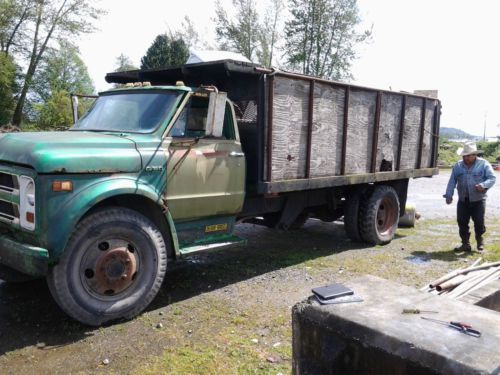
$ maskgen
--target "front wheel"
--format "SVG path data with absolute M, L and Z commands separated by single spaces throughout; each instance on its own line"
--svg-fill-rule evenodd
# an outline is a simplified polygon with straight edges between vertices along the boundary
M 108 208 L 90 215 L 81 221 L 76 227 L 58 264 L 51 268 L 48 277 L 48 284 L 53 297 L 63 310 L 73 318 L 85 324 L 96 326 L 121 318 L 132 318 L 145 309 L 157 294 L 165 275 L 167 262 L 167 252 L 165 243 L 159 230 L 150 220 L 133 210 L 122 208 Z
M 361 204 L 360 209 L 359 226 L 361 239 L 370 245 L 377 245 L 386 244 L 392 241 L 398 226 L 399 216 L 399 200 L 395 189 L 390 186 L 384 185 L 375 186 L 373 193 L 365 200 Z

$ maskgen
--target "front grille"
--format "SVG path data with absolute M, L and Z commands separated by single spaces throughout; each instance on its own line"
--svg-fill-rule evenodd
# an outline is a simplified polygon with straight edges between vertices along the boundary
M 6 191 L 8 192 L 12 192 L 16 189 L 18 189 L 17 176 L 12 175 L 7 173 L 0 172 L 0 190 Z
M 0 200 L 0 219 L 4 219 L 10 221 L 14 221 L 14 220 L 19 218 L 19 212 L 18 208 L 15 204 L 8 202 Z

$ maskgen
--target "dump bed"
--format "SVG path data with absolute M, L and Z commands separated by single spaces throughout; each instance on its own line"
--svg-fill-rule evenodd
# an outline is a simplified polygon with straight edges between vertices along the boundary
M 172 84 L 179 80 L 190 86 L 213 85 L 226 92 L 235 105 L 241 142 L 247 158 L 247 181 L 249 194 L 258 194 L 315 189 L 353 184 L 437 175 L 436 165 L 441 105 L 437 99 L 412 94 L 374 89 L 264 68 L 251 64 L 226 60 L 216 62 L 193 64 L 170 69 L 109 73 L 106 77 L 107 82 L 122 83 L 140 81 L 148 81 L 155 85 Z

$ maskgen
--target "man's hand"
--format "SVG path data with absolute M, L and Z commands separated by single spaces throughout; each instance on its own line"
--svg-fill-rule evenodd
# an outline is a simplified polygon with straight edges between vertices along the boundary
M 446 197 L 446 204 L 448 204 L 448 205 L 452 203 L 453 202 L 453 198 Z
M 479 184 L 476 184 L 475 187 L 476 190 L 482 193 L 483 193 L 487 190 L 484 187 Z

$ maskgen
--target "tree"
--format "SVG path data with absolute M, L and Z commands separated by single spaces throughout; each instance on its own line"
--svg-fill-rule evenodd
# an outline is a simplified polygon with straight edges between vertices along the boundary
M 42 60 L 33 80 L 32 88 L 29 95 L 30 108 L 33 108 L 34 116 L 38 127 L 42 129 L 49 129 L 58 128 L 72 124 L 72 114 L 70 98 L 69 97 L 70 93 L 85 94 L 93 94 L 95 90 L 86 66 L 79 56 L 79 51 L 77 47 L 66 41 L 61 41 L 58 49 L 48 49 L 46 55 Z M 82 100 L 79 109 L 79 114 L 84 113 L 87 108 L 89 103 Z
M 67 128 L 73 123 L 73 119 L 71 107 L 71 99 L 68 91 L 64 90 L 60 90 L 55 92 L 49 97 L 47 101 L 42 104 L 36 105 L 34 107 L 38 114 L 37 125 L 38 130 L 57 130 Z M 79 107 L 79 113 L 80 111 L 80 105 Z
M 22 38 L 22 46 L 24 51 L 26 51 L 27 69 L 22 84 L 22 88 L 15 109 L 12 122 L 16 125 L 20 125 L 22 119 L 24 106 L 28 92 L 33 82 L 33 78 L 45 52 L 49 47 L 49 43 L 54 39 L 63 39 L 65 35 L 77 36 L 82 33 L 92 32 L 92 22 L 98 18 L 102 11 L 92 6 L 92 0 L 42 0 L 32 1 L 16 1 L 17 4 L 27 4 L 28 9 L 26 18 L 22 23 L 25 27 L 26 37 Z
M 15 81 L 16 75 L 16 67 L 13 61 L 12 57 L 3 52 L 0 52 L 0 126 L 9 123 L 12 117 L 14 106 L 14 102 L 13 95 L 16 89 L 16 85 Z
M 257 50 L 258 61 L 263 65 L 270 68 L 273 65 L 274 51 L 281 38 L 281 31 L 280 33 L 281 26 L 280 21 L 284 8 L 283 0 L 271 0 L 271 4 L 266 11 L 266 13 L 263 24 L 259 35 L 260 49 Z
M 34 6 L 34 2 L 29 0 L 2 0 L 0 3 L 0 51 L 8 55 L 11 53 L 11 48 L 21 47 L 21 40 L 26 37 L 24 27 L 32 13 Z
M 186 15 L 181 25 L 181 29 L 174 34 L 175 38 L 184 40 L 188 49 L 195 48 L 203 48 L 207 46 L 206 42 L 201 40 L 200 36 L 193 23 L 190 18 Z
M 135 66 L 130 58 L 122 53 L 115 60 L 115 72 L 120 72 L 134 70 L 139 69 Z
M 355 29 L 360 22 L 356 0 L 289 0 L 289 5 L 291 12 L 291 19 L 285 23 L 285 32 L 286 36 L 285 51 L 288 67 L 303 73 L 325 78 L 334 79 L 350 78 L 349 70 L 352 62 L 356 58 L 355 46 L 371 37 L 371 31 L 367 30 L 360 33 Z
M 39 68 L 34 76 L 33 81 L 32 91 L 38 101 L 46 101 L 55 93 L 63 90 L 70 93 L 87 94 L 93 94 L 95 90 L 93 83 L 88 73 L 87 67 L 80 57 L 78 47 L 66 41 L 61 41 L 58 49 L 49 49 L 40 63 Z
M 165 68 L 179 66 L 185 63 L 189 56 L 189 51 L 186 44 L 182 38 L 176 38 L 173 36 L 165 33 L 158 35 L 141 60 L 141 69 L 148 69 Z
M 233 0 L 233 5 L 236 9 L 236 14 L 235 21 L 230 19 L 219 0 L 216 2 L 216 17 L 214 20 L 216 23 L 216 37 L 220 48 L 224 50 L 228 50 L 241 53 L 250 60 L 255 60 L 258 54 L 263 54 L 259 49 L 259 39 L 262 35 L 262 28 L 259 22 L 259 17 L 256 8 L 256 4 L 255 0 Z

